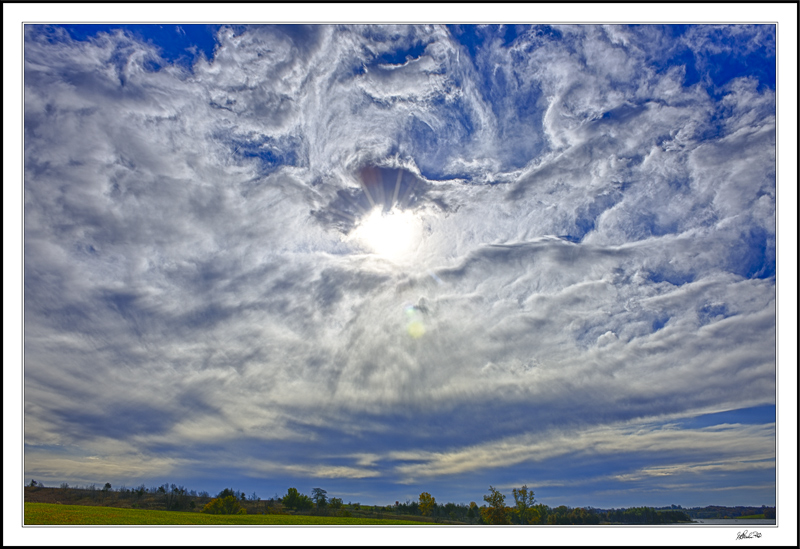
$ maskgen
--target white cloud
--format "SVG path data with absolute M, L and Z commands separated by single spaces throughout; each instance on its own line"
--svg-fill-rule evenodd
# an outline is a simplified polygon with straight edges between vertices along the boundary
M 587 455 L 617 455 L 633 453 L 645 453 L 654 456 L 660 453 L 669 453 L 670 459 L 677 454 L 687 457 L 694 455 L 714 455 L 719 463 L 695 462 L 646 468 L 636 472 L 620 475 L 618 480 L 637 480 L 644 476 L 664 476 L 688 471 L 695 473 L 714 470 L 741 470 L 774 468 L 774 462 L 746 463 L 774 457 L 774 425 L 729 425 L 700 429 L 672 429 L 643 424 L 617 424 L 595 429 L 551 432 L 535 435 L 525 435 L 455 450 L 440 452 L 398 452 L 387 455 L 390 459 L 415 462 L 396 466 L 397 470 L 406 482 L 416 482 L 421 478 L 433 478 L 482 470 L 488 467 L 503 468 L 526 462 L 541 462 L 568 455 L 575 458 Z
M 147 69 L 157 50 L 121 32 L 78 43 L 59 31 L 27 30 L 25 57 L 25 263 L 26 443 L 77 446 L 79 441 L 135 438 L 144 448 L 238 440 L 329 441 L 326 429 L 357 437 L 392 432 L 397 413 L 444 414 L 469 406 L 549 408 L 589 429 L 561 451 L 637 452 L 674 441 L 666 431 L 641 435 L 601 425 L 657 415 L 773 403 L 775 387 L 775 284 L 766 273 L 775 260 L 774 93 L 747 78 L 731 80 L 718 101 L 702 86 L 683 87 L 684 68 L 658 71 L 648 64 L 658 43 L 670 42 L 653 29 L 559 27 L 559 40 L 531 28 L 509 45 L 489 39 L 474 57 L 443 27 L 222 28 L 213 60 L 198 59 L 191 72 L 172 65 L 157 71 Z M 367 201 L 357 170 L 373 164 L 418 178 L 408 211 L 423 235 L 413 263 L 397 267 L 363 249 L 323 218 L 341 204 L 354 217 Z M 526 438 L 488 443 L 464 430 L 463 451 L 413 452 L 426 462 L 397 468 L 406 478 L 478 469 L 484 458 L 512 465 L 534 456 L 553 457 L 556 448 Z M 284 470 L 321 478 L 373 478 L 372 457 L 353 465 L 297 465 Z M 729 433 L 697 432 L 677 441 L 688 449 L 699 441 L 730 443 Z M 381 55 L 414 50 L 416 54 L 391 64 Z M 538 429 L 560 429 L 560 419 L 547 419 Z M 418 324 L 410 337 L 409 305 Z M 367 446 L 361 455 L 389 455 Z

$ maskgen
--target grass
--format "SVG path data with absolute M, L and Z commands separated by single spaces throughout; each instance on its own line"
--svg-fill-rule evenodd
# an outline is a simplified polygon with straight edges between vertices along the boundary
M 734 517 L 732 518 L 739 519 L 765 519 L 765 515 L 763 514 L 753 514 L 755 515 L 750 515 Z
M 373 525 L 418 525 L 426 523 L 388 519 L 374 519 L 354 517 L 338 517 L 290 515 L 214 515 L 199 513 L 116 508 L 110 507 L 67 505 L 25 502 L 24 525 L 31 525 L 206 525 L 210 526 L 219 525 Z

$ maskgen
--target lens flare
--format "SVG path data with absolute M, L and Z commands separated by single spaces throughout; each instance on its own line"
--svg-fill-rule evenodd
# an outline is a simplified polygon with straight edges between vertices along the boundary
M 415 339 L 422 337 L 425 333 L 425 328 L 421 321 L 412 321 L 408 326 L 408 332 L 411 337 Z
M 407 331 L 410 336 L 415 339 L 422 337 L 425 333 L 425 327 L 422 321 L 422 315 L 420 311 L 416 306 L 408 304 L 404 308 L 405 313 L 408 320 L 407 326 Z

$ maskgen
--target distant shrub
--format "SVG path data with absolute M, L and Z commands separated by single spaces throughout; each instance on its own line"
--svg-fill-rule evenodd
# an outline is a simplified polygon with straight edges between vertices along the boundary
M 237 497 L 231 495 L 223 498 L 215 498 L 205 505 L 202 511 L 203 513 L 214 514 L 223 514 L 227 515 L 240 514 L 246 514 L 246 509 L 244 509 L 236 498 Z
M 289 488 L 287 493 L 281 500 L 284 506 L 287 508 L 301 511 L 313 508 L 313 502 L 311 498 L 306 495 L 299 493 L 296 488 Z
M 288 515 L 288 513 L 282 509 L 280 505 L 267 505 L 265 509 L 264 514 L 271 515 L 269 514 L 280 515 Z

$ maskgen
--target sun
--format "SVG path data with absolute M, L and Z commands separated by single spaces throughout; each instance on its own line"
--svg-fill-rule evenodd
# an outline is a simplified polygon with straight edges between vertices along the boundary
M 394 209 L 384 213 L 381 208 L 374 208 L 360 223 L 353 234 L 355 238 L 373 252 L 391 261 L 400 262 L 408 259 L 418 246 L 421 236 L 421 222 L 411 211 Z

